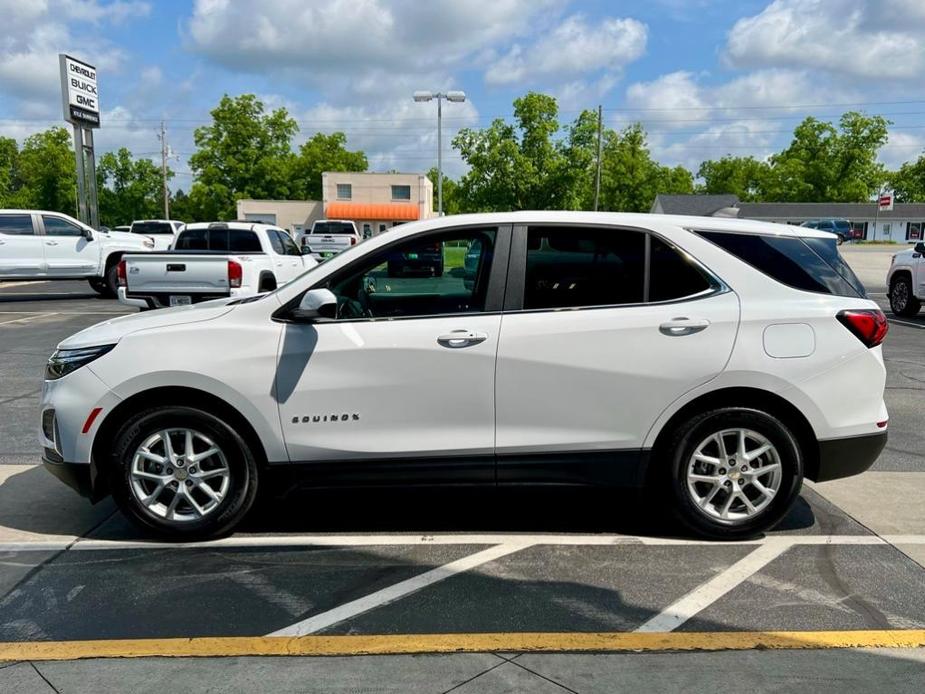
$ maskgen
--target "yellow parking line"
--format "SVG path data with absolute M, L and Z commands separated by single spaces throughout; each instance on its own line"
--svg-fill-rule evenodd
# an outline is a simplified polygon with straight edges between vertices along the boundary
M 767 649 L 898 648 L 925 648 L 925 630 L 872 630 L 865 631 L 690 632 L 640 633 L 615 632 L 607 633 L 510 633 L 304 636 L 300 637 L 225 637 L 0 643 L 0 661 L 73 660 L 87 658 L 272 656 L 327 656 L 482 652 L 600 652 L 701 651 Z

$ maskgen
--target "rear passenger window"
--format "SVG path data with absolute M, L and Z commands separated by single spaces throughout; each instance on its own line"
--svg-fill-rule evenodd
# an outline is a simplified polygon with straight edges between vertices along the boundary
M 0 215 L 0 234 L 11 235 L 34 235 L 32 220 L 31 215 L 27 214 L 15 215 Z
M 654 236 L 651 238 L 650 261 L 649 301 L 655 302 L 675 300 L 695 295 L 709 290 L 714 286 L 711 282 L 689 257 Z
M 268 235 L 271 245 L 275 253 L 279 255 L 285 255 L 285 250 L 282 240 L 280 237 L 279 233 L 274 230 L 269 230 Z
M 636 231 L 574 227 L 531 227 L 528 232 L 524 303 L 524 309 L 537 309 L 613 305 L 643 302 L 645 259 L 645 234 Z
M 864 296 L 864 292 L 859 290 L 808 244 L 801 238 L 705 231 L 698 231 L 700 235 L 777 281 L 793 288 L 813 292 L 852 297 Z

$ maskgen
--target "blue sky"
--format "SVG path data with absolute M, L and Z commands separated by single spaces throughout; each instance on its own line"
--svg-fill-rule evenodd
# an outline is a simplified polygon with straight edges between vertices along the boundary
M 102 151 L 125 145 L 140 156 L 156 156 L 158 120 L 165 119 L 178 173 L 172 187 L 188 188 L 191 180 L 186 159 L 193 149 L 192 133 L 223 94 L 256 93 L 271 107 L 285 106 L 300 123 L 302 139 L 317 131 L 345 130 L 350 147 L 366 150 L 373 170 L 427 170 L 435 160 L 434 104 L 414 104 L 410 94 L 417 89 L 464 89 L 470 99 L 464 104 L 449 104 L 444 111 L 447 141 L 458 127 L 484 125 L 496 117 L 510 117 L 512 99 L 532 89 L 557 96 L 564 121 L 574 118 L 580 110 L 603 104 L 608 125 L 618 127 L 639 119 L 648 128 L 651 149 L 662 162 L 697 168 L 700 161 L 726 154 L 765 156 L 787 144 L 794 124 L 807 115 L 833 119 L 850 106 L 889 117 L 895 123 L 880 158 L 891 167 L 918 156 L 925 145 L 925 4 L 919 0 L 792 0 L 607 2 L 603 0 L 143 0 L 0 0 L 0 17 L 5 18 L 0 43 L 0 133 L 19 138 L 62 121 L 56 55 L 65 51 L 98 66 L 103 123 L 96 142 Z M 464 166 L 454 152 L 446 151 L 447 172 L 458 175 Z

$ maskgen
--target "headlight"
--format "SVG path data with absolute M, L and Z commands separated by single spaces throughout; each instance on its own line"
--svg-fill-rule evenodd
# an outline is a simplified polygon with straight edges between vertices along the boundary
M 56 380 L 95 360 L 110 351 L 115 345 L 105 345 L 72 349 L 65 349 L 57 350 L 50 358 L 46 366 L 45 375 L 45 380 Z

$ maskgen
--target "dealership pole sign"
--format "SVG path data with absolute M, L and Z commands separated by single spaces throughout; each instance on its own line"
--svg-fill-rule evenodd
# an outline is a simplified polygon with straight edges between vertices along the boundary
M 77 198 L 78 216 L 80 220 L 94 228 L 99 228 L 99 223 L 93 129 L 100 127 L 100 108 L 97 70 L 94 66 L 65 54 L 59 54 L 59 61 L 64 119 L 73 126 L 77 174 Z

